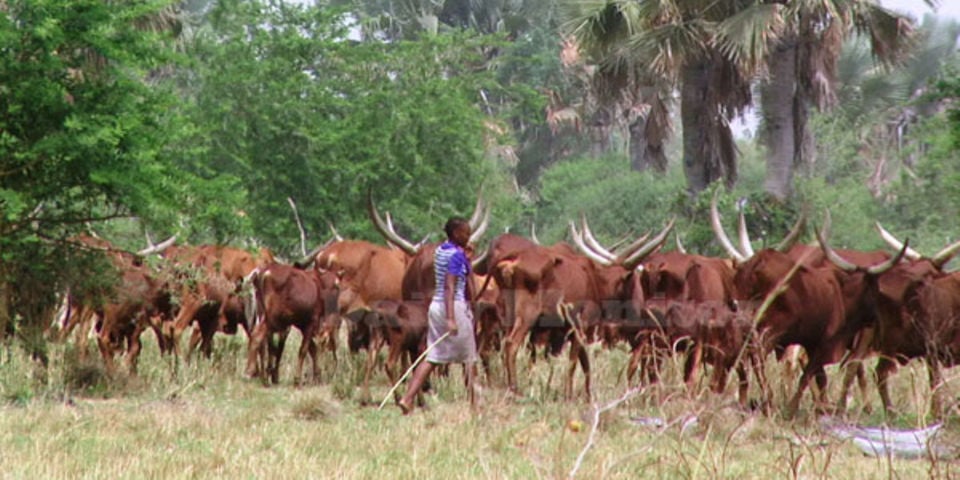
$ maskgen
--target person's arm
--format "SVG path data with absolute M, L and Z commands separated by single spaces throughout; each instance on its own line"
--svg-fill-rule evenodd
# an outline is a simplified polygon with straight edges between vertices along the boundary
M 455 296 L 456 292 L 457 276 L 447 271 L 445 278 L 444 301 L 448 331 L 451 336 L 456 336 L 458 333 L 458 329 L 455 314 Z

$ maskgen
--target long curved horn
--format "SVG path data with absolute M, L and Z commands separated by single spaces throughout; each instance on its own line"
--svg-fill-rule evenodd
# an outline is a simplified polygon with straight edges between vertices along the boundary
M 675 240 L 676 246 L 677 251 L 682 254 L 687 255 L 688 253 L 684 245 L 682 244 L 681 239 L 679 234 L 678 232 L 675 236 Z
M 930 259 L 933 264 L 939 269 L 940 269 L 954 257 L 960 250 L 960 240 L 944 248 Z
M 471 215 L 468 222 L 470 226 L 472 231 L 476 230 L 479 226 L 479 223 L 482 219 L 484 215 L 485 207 L 482 197 L 482 192 L 478 192 L 477 202 L 476 202 L 474 211 Z
M 799 217 L 789 232 L 781 242 L 776 245 L 775 250 L 785 253 L 791 249 L 799 240 L 806 226 L 807 217 L 806 212 L 806 207 L 801 212 Z
M 889 270 L 899 263 L 904 257 L 908 249 L 908 239 L 903 245 L 896 255 L 883 262 L 867 267 L 861 267 L 844 258 L 837 252 L 831 248 L 825 239 L 826 233 L 826 227 L 821 231 L 817 231 L 816 236 L 823 252 L 829 260 L 842 270 L 850 272 L 862 271 L 874 276 L 882 274 Z
M 491 212 L 489 208 L 486 208 L 486 210 L 479 225 L 474 229 L 471 225 L 471 234 L 469 238 L 469 243 L 474 243 L 482 237 L 488 228 L 490 219 Z
M 530 238 L 535 244 L 540 245 L 541 245 L 541 243 L 538 238 L 536 234 L 536 223 L 534 222 L 532 223 L 531 224 L 531 234 Z
M 490 251 L 489 247 L 484 249 L 480 255 L 475 258 L 471 260 L 472 269 L 476 270 L 487 258 L 489 255 Z
M 738 214 L 738 236 L 740 249 L 747 258 L 753 257 L 755 253 L 752 247 L 747 228 L 744 211 L 741 209 Z
M 906 255 L 906 253 L 909 248 L 908 244 L 910 239 L 906 239 L 903 246 L 898 253 L 898 254 L 884 262 L 867 268 L 866 272 L 872 275 L 879 275 L 889 270 L 898 264 Z
M 368 199 L 367 206 L 368 213 L 377 230 L 383 235 L 388 242 L 395 245 L 410 255 L 415 255 L 418 249 L 410 242 L 389 229 L 377 210 L 372 196 L 372 192 L 368 192 Z
M 717 207 L 717 201 L 719 189 L 714 194 L 710 207 L 711 221 L 711 226 L 717 239 L 721 245 L 734 260 L 739 263 L 744 263 L 750 258 L 744 256 L 744 254 L 736 249 L 724 230 L 719 217 L 719 213 Z
M 612 262 L 617 257 L 609 250 L 602 246 L 593 234 L 588 224 L 585 214 L 581 214 L 581 225 L 583 237 L 587 245 L 590 246 L 593 251 L 605 257 Z
M 635 251 L 627 258 L 622 261 L 622 265 L 628 270 L 632 270 L 651 253 L 662 246 L 675 225 L 676 219 L 674 216 L 659 234 L 652 239 L 643 246 Z
M 139 251 L 138 250 L 137 255 L 141 256 L 145 256 L 161 252 L 173 245 L 176 241 L 177 235 L 173 235 L 166 240 L 160 243 Z
M 830 247 L 825 239 L 826 231 L 826 227 L 822 231 L 818 230 L 815 234 L 818 242 L 827 259 L 830 261 L 840 269 L 847 272 L 855 272 L 861 269 L 859 266 L 842 257 L 842 256 Z
M 898 239 L 885 229 L 882 226 L 879 222 L 875 222 L 875 225 L 881 237 L 889 246 L 895 250 L 901 250 L 905 244 L 899 241 Z M 919 260 L 924 257 L 914 249 L 908 248 L 906 252 L 907 258 L 911 260 Z
M 328 222 L 328 226 L 333 236 L 333 240 L 338 241 L 344 241 L 344 239 L 339 233 L 335 227 L 332 222 Z
M 305 269 L 315 262 L 318 255 L 334 243 L 342 240 L 338 240 L 335 236 L 328 240 L 328 241 L 309 252 L 305 257 L 298 261 L 294 262 L 294 266 L 301 269 Z
M 611 252 L 616 252 L 627 244 L 627 243 L 633 236 L 633 232 L 631 231 L 624 235 L 612 244 L 610 246 L 608 250 Z M 614 254 L 617 255 L 624 252 L 619 252 Z M 649 232 L 645 235 L 649 237 Z
M 579 248 L 582 253 L 589 258 L 599 264 L 606 266 L 611 266 L 614 262 L 595 251 L 585 244 L 583 236 L 577 229 L 573 221 L 570 221 L 569 224 L 571 235 L 575 245 Z

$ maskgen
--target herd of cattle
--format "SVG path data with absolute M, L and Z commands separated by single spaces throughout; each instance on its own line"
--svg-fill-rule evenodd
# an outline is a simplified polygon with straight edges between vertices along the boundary
M 762 365 L 771 351 L 780 359 L 790 348 L 802 347 L 806 358 L 796 390 L 787 405 L 787 415 L 795 413 L 811 379 L 817 385 L 816 408 L 827 408 L 825 365 L 845 364 L 842 392 L 837 407 L 843 408 L 854 379 L 865 389 L 864 360 L 876 355 L 876 381 L 884 408 L 892 410 L 888 379 L 897 366 L 917 357 L 925 360 L 929 370 L 933 413 L 942 416 L 942 368 L 960 359 L 960 274 L 943 270 L 960 248 L 960 241 L 931 256 L 924 256 L 876 225 L 892 251 L 833 250 L 827 242 L 829 216 L 816 234 L 817 245 L 799 243 L 806 225 L 803 217 L 778 246 L 754 251 L 741 212 L 736 244 L 725 233 L 713 198 L 710 224 L 729 258 L 716 258 L 686 253 L 678 241 L 676 250 L 661 251 L 673 227 L 672 220 L 657 234 L 606 246 L 597 241 L 585 218 L 569 223 L 572 242 L 543 246 L 535 239 L 507 233 L 497 236 L 472 260 L 476 282 L 474 306 L 478 351 L 489 376 L 490 357 L 501 351 L 508 389 L 518 390 L 517 354 L 523 345 L 557 354 L 567 348 L 570 362 L 563 391 L 572 398 L 577 367 L 584 373 L 584 391 L 589 398 L 591 385 L 589 343 L 600 342 L 607 348 L 623 342 L 629 345 L 628 383 L 640 369 L 644 383 L 655 381 L 664 354 L 684 355 L 684 381 L 695 382 L 704 364 L 711 366 L 710 388 L 722 393 L 731 369 L 738 375 L 740 403 L 746 403 L 750 371 L 758 382 L 765 408 L 772 401 Z M 242 327 L 249 337 L 247 374 L 277 381 L 284 342 L 292 326 L 303 334 L 294 381 L 300 381 L 306 358 L 318 375 L 317 353 L 322 347 L 336 354 L 339 328 L 345 322 L 350 351 L 368 351 L 363 387 L 365 392 L 381 349 L 388 351 L 384 369 L 392 383 L 397 379 L 397 366 L 417 357 L 426 347 L 427 308 L 434 291 L 433 255 L 436 244 L 411 242 L 396 233 L 390 215 L 381 216 L 371 198 L 367 212 L 388 246 L 335 237 L 296 264 L 278 263 L 267 250 L 256 254 L 225 246 L 169 246 L 160 253 L 164 261 L 143 261 L 145 257 L 116 250 L 99 238 L 80 238 L 86 246 L 106 251 L 120 278 L 113 292 L 69 291 L 57 320 L 62 340 L 74 331 L 81 342 L 93 331 L 107 370 L 114 371 L 113 356 L 125 351 L 129 370 L 135 374 L 141 332 L 154 330 L 162 352 L 179 355 L 180 334 L 193 325 L 187 359 L 199 344 L 203 354 L 210 357 L 215 333 L 235 334 Z M 473 243 L 482 237 L 489 223 L 490 209 L 480 200 L 470 220 Z

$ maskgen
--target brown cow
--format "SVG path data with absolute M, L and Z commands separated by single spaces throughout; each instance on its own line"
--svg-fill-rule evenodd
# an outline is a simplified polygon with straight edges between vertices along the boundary
M 749 240 L 746 236 L 742 211 L 740 215 L 741 250 L 734 249 L 723 231 L 717 210 L 715 197 L 711 205 L 711 221 L 718 239 L 740 263 L 737 267 L 734 284 L 740 306 L 750 313 L 770 295 L 775 295 L 759 322 L 757 330 L 761 344 L 761 355 L 771 350 L 777 351 L 779 357 L 787 346 L 795 344 L 803 347 L 808 357 L 796 392 L 788 404 L 788 415 L 793 415 L 798 410 L 801 396 L 812 378 L 816 379 L 820 392 L 820 406 L 826 406 L 826 377 L 824 366 L 841 360 L 859 334 L 867 327 L 870 316 L 847 311 L 847 305 L 853 305 L 856 310 L 875 311 L 878 286 L 877 277 L 894 266 L 902 258 L 903 253 L 881 264 L 864 269 L 858 268 L 853 269 L 866 276 L 855 291 L 855 298 L 846 298 L 835 268 L 827 267 L 818 268 L 775 249 L 765 249 L 755 253 L 749 247 Z M 787 288 L 782 291 L 775 291 L 782 286 Z
M 255 269 L 269 264 L 274 261 L 269 251 L 262 249 L 259 255 L 254 255 L 244 250 L 220 245 L 205 245 L 197 247 L 179 247 L 171 250 L 164 256 L 172 263 L 180 281 L 179 295 L 180 309 L 167 332 L 176 354 L 179 350 L 180 336 L 189 325 L 195 324 L 185 357 L 189 361 L 198 343 L 205 358 L 212 356 L 213 337 L 217 330 L 228 334 L 236 333 L 238 324 L 250 335 L 250 327 L 247 323 L 240 291 L 244 279 Z
M 517 392 L 516 353 L 533 328 L 557 329 L 568 334 L 571 342 L 570 361 L 565 387 L 565 395 L 570 399 L 573 395 L 573 377 L 578 361 L 585 375 L 585 394 L 590 397 L 590 372 L 589 359 L 585 347 L 584 326 L 594 325 L 600 317 L 600 301 L 595 266 L 589 259 L 574 254 L 571 246 L 560 244 L 550 247 L 542 247 L 515 235 L 505 234 L 495 238 L 491 245 L 489 270 L 500 289 L 505 323 L 509 329 L 504 348 L 504 362 L 509 389 Z
M 650 381 L 656 381 L 656 354 L 650 351 L 666 332 L 655 313 L 648 306 L 648 296 L 643 287 L 643 273 L 639 264 L 662 246 L 674 225 L 673 220 L 653 239 L 648 241 L 644 235 L 617 256 L 597 242 L 587 224 L 586 219 L 582 218 L 582 233 L 571 222 L 570 229 L 575 245 L 586 255 L 600 265 L 597 270 L 598 288 L 603 307 L 603 316 L 598 328 L 602 340 L 609 346 L 620 339 L 627 340 L 631 347 L 631 358 L 627 368 L 627 378 L 630 383 L 641 359 L 653 361 L 644 363 L 644 369 Z
M 123 270 L 120 277 L 120 282 L 116 287 L 110 300 L 94 309 L 101 320 L 98 330 L 98 345 L 108 373 L 114 372 L 113 356 L 120 350 L 126 347 L 128 368 L 131 375 L 136 375 L 138 357 L 142 347 L 140 336 L 145 329 L 151 327 L 151 319 L 156 316 L 170 317 L 171 303 L 168 291 L 142 267 L 130 267 Z
M 326 290 L 333 288 L 334 277 L 330 275 L 326 278 L 316 269 L 302 270 L 292 266 L 272 264 L 260 271 L 255 272 L 252 279 L 257 301 L 256 324 L 252 332 L 248 349 L 247 375 L 254 376 L 259 372 L 264 379 L 269 374 L 272 383 L 278 383 L 279 364 L 283 346 L 270 352 L 267 368 L 258 368 L 258 363 L 268 338 L 275 334 L 284 334 L 291 327 L 297 328 L 302 335 L 294 383 L 300 384 L 304 360 L 308 354 L 311 358 L 313 379 L 319 378 L 315 335 L 326 310 L 324 303 Z
M 63 342 L 75 329 L 77 333 L 76 342 L 83 356 L 86 351 L 86 336 L 93 330 L 100 331 L 104 322 L 104 305 L 109 304 L 119 295 L 125 297 L 137 296 L 137 291 L 164 288 L 143 266 L 143 257 L 162 251 L 173 243 L 175 236 L 158 245 L 133 253 L 118 248 L 108 241 L 94 236 L 82 235 L 75 238 L 72 242 L 82 249 L 98 253 L 102 252 L 108 263 L 109 271 L 104 274 L 110 276 L 115 275 L 118 285 L 111 284 L 100 287 L 78 289 L 74 288 L 68 290 L 64 296 L 64 301 L 59 338 Z M 159 327 L 159 322 L 151 317 L 146 324 L 153 329 L 157 336 L 162 352 L 166 346 Z M 156 310 L 169 316 L 169 302 L 166 298 L 166 304 L 158 304 Z M 111 348 L 110 358 L 122 347 L 121 342 L 115 342 L 107 345 Z M 144 289 L 136 285 L 145 275 L 150 285 Z M 143 299 L 146 304 L 150 304 L 153 299 Z M 125 279 L 131 281 L 131 285 L 124 284 Z M 116 304 L 110 309 L 115 312 Z M 137 273 L 126 274 L 131 270 Z M 160 299 L 159 293 L 155 298 Z M 118 320 L 114 318 L 111 323 Z
M 960 241 L 948 245 L 933 256 L 924 256 L 909 247 L 877 224 L 881 236 L 893 249 L 904 250 L 911 261 L 901 263 L 880 278 L 880 294 L 878 300 L 878 325 L 869 346 L 880 356 L 875 368 L 877 385 L 885 412 L 893 414 L 888 382 L 890 374 L 897 369 L 898 363 L 904 363 L 910 359 L 925 355 L 927 347 L 921 339 L 930 327 L 923 325 L 929 318 L 929 312 L 949 311 L 949 303 L 939 305 L 932 303 L 936 298 L 950 300 L 949 296 L 941 295 L 937 286 L 938 279 L 944 276 L 943 268 L 960 250 Z M 937 374 L 936 364 L 929 364 L 932 376 Z M 934 399 L 933 409 L 935 413 L 939 406 Z M 945 279 L 941 285 L 950 285 Z M 935 319 L 931 325 L 937 325 Z

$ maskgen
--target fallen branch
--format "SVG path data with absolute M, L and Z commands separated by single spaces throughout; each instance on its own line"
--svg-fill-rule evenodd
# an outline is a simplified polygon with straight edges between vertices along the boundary
M 586 444 L 578 456 L 573 467 L 567 477 L 571 479 L 574 478 L 579 470 L 586 455 L 594 444 L 599 426 L 601 414 L 614 408 L 643 391 L 645 387 L 635 387 L 626 391 L 621 397 L 601 407 L 594 403 L 594 410 L 591 430 Z

